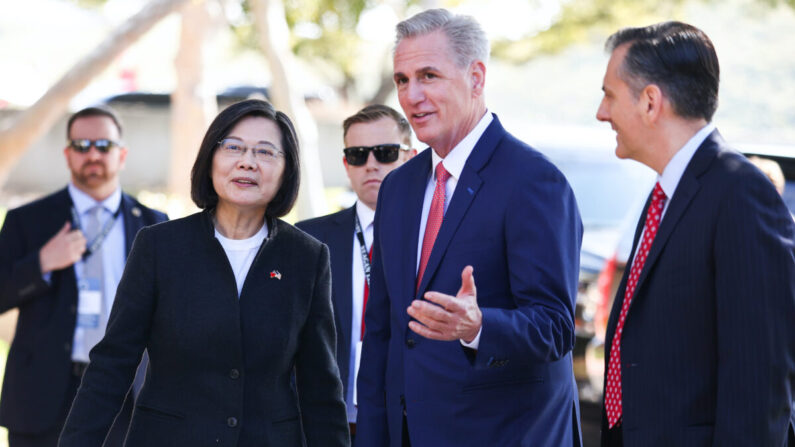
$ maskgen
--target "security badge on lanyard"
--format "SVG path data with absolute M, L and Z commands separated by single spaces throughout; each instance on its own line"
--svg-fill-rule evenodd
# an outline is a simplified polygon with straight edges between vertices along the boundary
M 103 297 L 102 286 L 102 261 L 101 257 L 90 258 L 92 254 L 97 253 L 113 226 L 121 211 L 120 205 L 112 218 L 108 220 L 96 236 L 89 244 L 82 257 L 84 264 L 83 273 L 78 281 L 78 305 L 77 326 L 86 329 L 95 329 L 99 328 Z M 82 230 L 78 213 L 74 207 L 71 207 L 73 227 Z
M 368 288 L 370 284 L 370 276 L 371 264 L 361 224 L 357 214 L 356 219 L 356 235 L 359 242 L 365 279 Z M 362 340 L 360 339 L 356 345 L 355 352 L 354 373 L 354 377 L 357 377 L 360 364 L 362 348 Z M 353 387 L 353 402 L 355 406 L 358 402 L 357 390 L 356 387 Z M 362 325 L 364 322 L 364 316 L 365 308 L 363 304 L 362 315 Z
M 78 305 L 77 326 L 86 329 L 97 329 L 99 326 L 100 316 L 102 309 L 102 299 L 101 282 L 96 278 L 81 278 L 78 282 Z

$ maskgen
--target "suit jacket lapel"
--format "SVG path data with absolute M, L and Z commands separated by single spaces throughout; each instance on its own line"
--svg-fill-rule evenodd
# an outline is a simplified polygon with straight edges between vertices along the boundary
M 75 222 L 73 222 L 71 209 L 73 205 L 71 197 L 68 192 L 68 188 L 65 188 L 57 192 L 55 201 L 57 208 L 53 210 L 52 216 L 56 216 L 57 222 L 55 226 L 57 228 L 56 232 L 62 228 L 67 219 L 72 225 L 73 230 L 75 227 Z
M 419 297 L 424 292 L 438 267 L 444 254 L 469 207 L 474 199 L 483 182 L 480 176 L 479 172 L 490 158 L 497 144 L 506 133 L 495 114 L 493 120 L 476 144 L 465 164 L 460 178 L 457 183 L 452 199 L 445 214 L 425 270 L 418 292 Z
M 135 237 L 137 233 L 143 226 L 143 219 L 141 211 L 132 198 L 125 193 L 122 193 L 122 199 L 120 204 L 124 218 L 125 250 L 125 261 L 131 249 Z
M 700 188 L 700 183 L 698 179 L 708 167 L 717 155 L 718 141 L 720 137 L 716 130 L 704 141 L 696 151 L 684 172 L 670 201 L 656 236 L 653 242 L 636 287 L 636 296 L 656 263 L 673 231 L 676 227 L 693 199 Z M 635 300 L 634 298 L 630 304 L 630 311 Z M 645 211 L 642 219 L 645 220 Z
M 73 218 L 71 208 L 74 206 L 72 200 L 67 188 L 64 188 L 57 193 L 57 198 L 55 202 L 57 204 L 57 208 L 53 210 L 52 215 L 57 217 L 56 231 L 60 230 L 67 220 L 72 223 L 72 229 L 77 228 Z M 54 275 L 61 274 L 62 288 L 68 288 L 74 291 L 74 298 L 77 299 L 77 282 L 74 264 L 60 271 L 53 272 Z
M 415 296 L 415 288 L 417 273 L 417 249 L 419 242 L 419 231 L 422 215 L 422 210 L 425 192 L 431 169 L 431 153 L 432 149 L 428 148 L 417 155 L 418 161 L 409 174 L 405 188 L 406 194 L 404 203 L 406 207 L 403 216 L 403 220 L 396 229 L 392 224 L 383 223 L 382 227 L 386 226 L 386 231 L 382 229 L 378 231 L 387 240 L 391 239 L 388 232 L 408 232 L 405 238 L 394 239 L 406 241 L 406 246 L 393 247 L 401 253 L 403 258 L 400 264 L 403 268 L 401 286 L 407 288 L 398 292 L 400 296 L 407 297 L 410 301 Z M 408 314 L 404 318 L 408 321 Z
M 352 252 L 356 214 L 355 205 L 337 216 L 333 222 L 333 228 L 330 228 L 328 237 L 331 261 L 331 266 L 352 266 L 352 262 L 361 262 L 352 258 Z M 350 336 L 352 329 L 351 317 L 352 313 L 352 272 L 350 268 L 332 268 L 332 287 L 335 291 L 332 295 L 335 301 L 335 308 L 338 309 L 337 315 L 343 334 Z M 338 343 L 348 344 L 351 340 L 338 340 Z

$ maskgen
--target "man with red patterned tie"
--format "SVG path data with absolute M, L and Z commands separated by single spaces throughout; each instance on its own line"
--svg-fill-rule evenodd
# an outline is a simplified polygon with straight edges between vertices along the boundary
M 355 439 L 357 410 L 355 385 L 364 326 L 363 316 L 369 294 L 369 275 L 373 235 L 373 222 L 380 185 L 385 176 L 416 154 L 416 150 L 411 148 L 411 129 L 408 122 L 400 113 L 385 105 L 369 105 L 343 121 L 343 139 L 345 144 L 343 164 L 357 199 L 354 206 L 332 214 L 300 222 L 295 225 L 328 245 L 330 251 L 332 271 L 332 296 L 337 334 L 337 349 L 336 356 L 345 395 L 351 434 Z
M 794 446 L 795 333 L 795 224 L 771 183 L 746 158 L 728 147 L 711 121 L 718 103 L 719 63 L 712 43 L 701 30 L 681 22 L 667 22 L 643 28 L 622 29 L 608 39 L 607 48 L 611 53 L 603 84 L 604 96 L 596 117 L 611 124 L 617 135 L 617 157 L 637 160 L 658 172 L 658 180 L 637 227 L 631 259 L 616 296 L 607 329 L 605 386 L 602 437 L 602 446 Z
M 516 446 L 562 447 L 580 445 L 577 393 L 570 354 L 574 341 L 574 317 L 582 226 L 574 195 L 565 178 L 545 157 L 508 133 L 485 105 L 484 90 L 489 44 L 480 26 L 473 18 L 434 8 L 398 24 L 393 70 L 399 101 L 419 140 L 430 146 L 383 180 L 376 212 L 371 287 L 358 388 L 357 447 Z

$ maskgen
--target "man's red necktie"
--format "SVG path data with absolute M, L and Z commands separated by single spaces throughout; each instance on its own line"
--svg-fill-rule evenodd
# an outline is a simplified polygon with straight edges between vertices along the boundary
M 642 242 L 637 250 L 627 282 L 621 310 L 612 342 L 609 354 L 607 382 L 605 400 L 605 408 L 610 428 L 614 427 L 622 415 L 621 358 L 621 337 L 628 310 L 642 270 L 659 227 L 666 199 L 666 195 L 658 182 L 652 193 L 652 200 L 647 212 L 645 223 L 645 229 Z
M 437 235 L 441 226 L 444 214 L 444 210 L 446 190 L 446 183 L 450 176 L 450 174 L 444 167 L 442 162 L 439 162 L 435 168 L 436 182 L 425 230 L 415 290 L 418 290 L 420 284 Z

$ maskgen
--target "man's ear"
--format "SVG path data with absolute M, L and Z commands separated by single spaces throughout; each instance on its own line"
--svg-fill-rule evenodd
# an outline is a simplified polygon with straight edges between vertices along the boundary
M 644 122 L 652 124 L 657 122 L 660 118 L 662 116 L 665 98 L 662 91 L 658 85 L 654 84 L 649 84 L 641 91 L 638 103 L 642 117 Z
M 471 86 L 475 95 L 478 96 L 482 95 L 485 85 L 486 68 L 484 62 L 477 60 L 470 65 L 469 72 Z
M 128 149 L 124 146 L 119 148 L 120 152 L 120 169 L 124 168 L 126 164 L 126 158 L 128 153 Z

